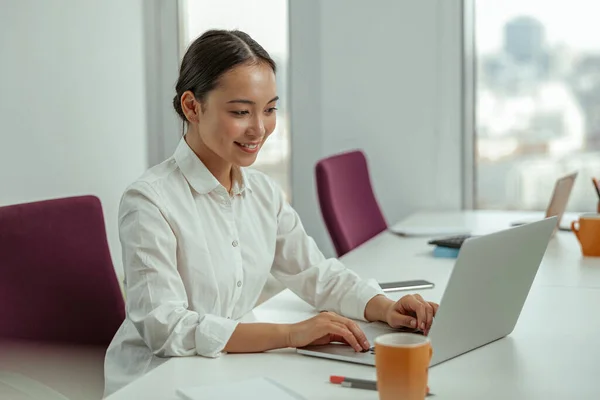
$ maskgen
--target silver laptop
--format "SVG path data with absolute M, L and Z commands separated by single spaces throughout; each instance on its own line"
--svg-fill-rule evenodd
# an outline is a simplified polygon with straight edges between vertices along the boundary
M 551 198 L 546 210 L 545 218 L 556 216 L 557 218 L 557 229 L 571 231 L 571 220 L 563 221 L 563 217 L 578 173 L 574 172 L 565 176 L 558 178 L 555 184 Z M 510 224 L 514 226 L 521 225 L 526 223 L 533 222 L 533 219 L 528 221 L 515 221 Z
M 467 239 L 462 246 L 441 301 L 440 306 L 429 334 L 433 349 L 432 366 L 450 359 L 504 337 L 513 331 L 556 225 L 557 216 L 553 216 L 546 219 L 486 235 Z M 375 366 L 374 350 L 361 353 L 355 352 L 350 346 L 341 344 L 330 344 L 322 346 L 309 346 L 296 350 L 301 354 Z M 375 337 L 395 330 L 382 323 L 361 324 L 370 343 L 373 344 Z

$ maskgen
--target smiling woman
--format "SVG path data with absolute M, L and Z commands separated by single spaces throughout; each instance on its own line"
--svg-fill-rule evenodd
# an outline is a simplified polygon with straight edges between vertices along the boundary
M 107 350 L 105 366 L 105 395 L 111 393 L 164 362 L 168 357 L 193 356 L 217 357 L 223 353 L 259 352 L 279 348 L 344 342 L 357 351 L 367 350 L 370 345 L 360 327 L 351 319 L 384 321 L 393 326 L 419 326 L 424 333 L 428 332 L 437 306 L 417 296 L 408 295 L 395 303 L 388 299 L 377 284 L 363 281 L 337 259 L 326 259 L 304 229 L 299 217 L 272 178 L 257 170 L 249 168 L 276 125 L 275 112 L 278 99 L 274 62 L 263 48 L 248 35 L 239 31 L 209 30 L 194 41 L 183 57 L 173 105 L 188 127 L 173 156 L 149 170 L 126 190 L 119 209 L 119 227 L 125 273 L 126 317 Z M 327 312 L 296 324 L 242 323 L 238 321 L 254 307 L 270 275 L 317 309 Z
M 173 102 L 176 111 L 187 124 L 186 140 L 188 145 L 227 190 L 232 191 L 232 167 L 248 167 L 254 163 L 259 150 L 274 130 L 276 123 L 275 107 L 278 97 L 276 93 L 275 64 L 266 51 L 248 35 L 239 31 L 212 30 L 205 33 L 190 46 L 181 64 L 181 73 L 176 86 L 177 93 Z M 229 53 L 222 51 L 225 46 L 233 50 Z M 207 59 L 215 60 L 211 63 L 200 62 Z M 241 175 L 235 172 L 233 179 L 238 179 Z
M 195 39 L 209 29 L 240 30 L 248 34 L 266 50 L 277 65 L 276 77 L 278 101 L 276 114 L 277 122 L 275 129 L 269 138 L 261 147 L 252 168 L 263 172 L 271 178 L 282 188 L 287 199 L 291 202 L 291 133 L 290 126 L 288 86 L 289 44 L 288 1 L 276 0 L 179 0 L 179 36 L 181 57 Z

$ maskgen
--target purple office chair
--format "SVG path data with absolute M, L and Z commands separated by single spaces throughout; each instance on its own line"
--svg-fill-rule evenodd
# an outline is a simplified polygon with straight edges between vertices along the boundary
M 0 338 L 32 340 L 36 341 L 107 346 L 125 317 L 124 300 L 114 270 L 108 246 L 102 208 L 98 198 L 91 196 L 81 196 L 0 207 Z
M 336 250 L 338 257 L 347 253 L 386 229 L 387 224 L 376 199 L 372 188 L 366 159 L 363 151 L 351 151 L 326 158 L 318 162 L 316 166 L 316 175 L 317 191 L 322 215 Z

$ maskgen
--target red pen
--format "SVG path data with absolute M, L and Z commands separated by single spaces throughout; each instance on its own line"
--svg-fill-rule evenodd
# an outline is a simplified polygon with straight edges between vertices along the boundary
M 330 376 L 330 383 L 339 384 L 342 386 L 346 387 L 363 389 L 372 390 L 377 390 L 376 381 L 370 380 L 366 380 L 353 378 L 349 378 L 342 376 Z
M 344 387 L 363 389 L 372 390 L 377 390 L 376 381 L 353 378 L 350 378 L 342 376 L 338 376 L 332 375 L 330 378 L 330 383 L 339 384 Z M 433 396 L 433 394 L 429 392 L 429 387 L 427 387 L 427 397 Z

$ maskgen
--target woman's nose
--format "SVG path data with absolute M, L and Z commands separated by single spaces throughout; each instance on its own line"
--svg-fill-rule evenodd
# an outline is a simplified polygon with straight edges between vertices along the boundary
M 263 120 L 260 116 L 256 116 L 258 117 L 254 118 L 253 123 L 251 129 L 253 134 L 260 137 L 264 136 L 265 132 L 265 125 Z

